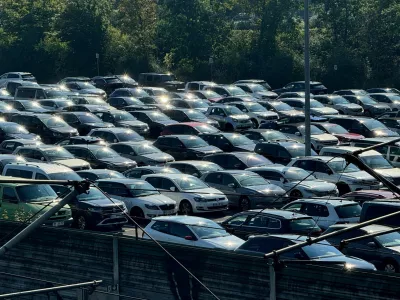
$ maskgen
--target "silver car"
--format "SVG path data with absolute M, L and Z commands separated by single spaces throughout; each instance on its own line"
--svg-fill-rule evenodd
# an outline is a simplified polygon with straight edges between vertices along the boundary
M 358 116 L 362 116 L 364 113 L 364 111 L 363 107 L 357 104 L 353 103 L 351 103 L 346 99 L 339 95 L 318 95 L 313 98 L 318 101 L 324 105 L 335 109 L 341 114 Z
M 253 127 L 253 123 L 248 115 L 243 113 L 237 108 L 232 106 L 224 105 L 216 105 L 208 108 L 205 114 L 208 118 L 216 120 L 220 124 L 220 128 L 226 131 L 242 130 L 247 129 Z
M 316 100 L 311 99 L 310 102 L 310 108 L 311 116 L 336 115 L 340 113 L 337 110 L 330 107 L 327 107 L 322 104 Z M 305 108 L 305 99 L 301 98 L 284 98 L 279 101 L 281 101 L 291 106 L 300 111 L 304 112 Z
M 229 103 L 229 105 L 235 106 L 250 117 L 253 124 L 253 128 L 258 128 L 260 124 L 267 123 L 273 121 L 277 121 L 279 117 L 279 116 L 276 112 L 272 112 L 268 110 L 263 106 L 258 103 L 250 102 L 231 102 L 233 103 Z

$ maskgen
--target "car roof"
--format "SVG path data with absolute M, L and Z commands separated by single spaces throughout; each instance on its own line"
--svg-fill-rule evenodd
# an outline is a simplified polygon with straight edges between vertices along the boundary
M 106 169 L 84 169 L 86 170 L 82 170 L 76 171 L 78 174 L 86 172 L 86 173 L 99 174 L 106 174 L 114 172 L 118 172 L 117 171 Z
M 24 139 L 13 139 L 11 140 L 5 140 L 1 143 L 8 142 L 17 142 L 19 143 L 32 145 L 33 144 L 38 144 L 43 145 L 43 144 L 40 140 Z
M 135 131 L 129 128 L 119 127 L 111 127 L 109 128 L 97 128 L 93 129 L 94 133 L 96 131 L 104 131 L 108 132 L 117 133 L 133 132 Z
M 205 222 L 209 224 L 211 220 L 200 217 L 190 216 L 159 216 L 161 217 L 156 217 L 151 220 L 158 221 L 165 221 L 179 223 L 187 225 L 200 225 Z M 217 224 L 216 227 L 218 226 Z
M 286 141 L 264 141 L 260 143 L 263 144 L 270 144 L 279 145 L 286 148 L 300 148 L 300 147 L 304 148 L 306 146 L 303 144 L 298 142 L 292 141 L 294 142 Z
M 182 122 L 175 124 L 171 124 L 167 125 L 168 127 L 171 126 L 175 126 L 184 125 L 192 127 L 195 127 L 204 125 L 208 125 L 207 123 L 199 122 Z
M 97 181 L 98 183 L 105 182 L 110 182 L 126 184 L 143 183 L 144 180 L 139 179 L 123 178 L 111 178 L 109 179 L 100 179 Z
M 34 149 L 43 150 L 59 148 L 63 148 L 62 146 L 56 145 L 41 144 L 39 145 L 30 145 L 18 147 L 18 149 Z
M 364 227 L 359 228 L 359 229 L 368 233 L 372 233 L 376 232 L 385 231 L 392 229 L 392 227 L 381 225 L 375 224 L 371 224 L 373 225 L 368 225 Z M 351 223 L 349 224 L 335 224 L 328 227 L 331 228 L 337 228 L 339 229 L 350 228 L 358 224 Z
M 329 151 L 336 150 L 338 150 L 337 154 L 338 153 L 353 152 L 358 150 L 365 149 L 361 147 L 347 146 L 327 146 L 322 148 L 325 149 Z M 377 151 L 375 150 L 370 150 L 359 154 L 359 156 L 382 155 Z
M 245 174 L 253 176 L 255 175 L 255 173 L 247 170 L 222 170 L 218 171 L 213 171 L 209 172 L 209 174 L 214 173 L 221 173 L 235 175 Z
M 10 166 L 8 167 L 15 166 L 26 166 L 33 167 L 41 169 L 47 173 L 66 172 L 74 172 L 73 170 L 65 166 L 57 164 L 49 163 L 40 163 L 28 162 L 24 162 L 22 163 L 11 163 L 6 165 L 5 167 Z
M 163 136 L 159 136 L 159 138 L 166 138 L 170 137 L 174 138 L 183 139 L 198 138 L 198 136 L 194 135 L 187 135 L 181 134 L 183 135 L 176 134 L 174 135 L 169 135 Z M 178 124 L 173 124 L 176 125 L 180 125 Z
M 104 145 L 90 144 L 74 144 L 72 145 L 68 145 L 62 146 L 68 150 L 70 148 L 82 148 L 90 150 L 96 150 L 106 148 L 110 148 Z
M 332 199 L 331 197 L 329 198 L 315 198 L 309 199 L 307 198 L 296 200 L 290 203 L 309 203 L 326 205 L 330 205 L 335 207 L 340 206 L 352 204 L 357 204 L 357 202 L 349 200 L 336 199 Z
M 158 173 L 156 174 L 149 174 L 144 176 L 149 177 L 162 177 L 174 180 L 175 179 L 180 179 L 186 177 L 197 178 L 191 175 L 180 173 Z
M 253 209 L 248 211 L 243 212 L 241 213 L 245 214 L 249 212 L 256 212 L 260 214 L 269 214 L 281 217 L 285 219 L 292 219 L 307 218 L 311 218 L 313 217 L 303 214 L 286 210 L 278 209 Z
M 326 156 L 308 156 L 304 157 L 297 158 L 295 159 L 302 160 L 314 160 L 323 161 L 325 162 L 338 160 L 342 160 L 344 159 L 340 157 Z
M 174 161 L 169 163 L 170 166 L 171 164 L 173 168 L 173 164 L 189 164 L 195 166 L 211 164 L 216 164 L 213 162 L 198 160 L 180 160 L 178 161 Z
M 297 169 L 303 170 L 297 167 L 289 167 L 281 165 L 272 165 L 270 166 L 260 166 L 252 167 L 245 170 L 251 171 L 256 170 L 269 170 L 273 171 L 284 172 L 288 171 L 292 169 L 299 170 Z

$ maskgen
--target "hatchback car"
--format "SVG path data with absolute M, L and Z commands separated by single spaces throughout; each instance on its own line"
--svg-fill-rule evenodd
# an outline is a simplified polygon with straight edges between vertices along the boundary
M 226 152 L 238 151 L 249 152 L 253 152 L 255 148 L 255 143 L 251 140 L 245 136 L 239 133 L 229 133 L 219 132 L 214 134 L 208 133 L 198 135 L 203 139 L 209 144 L 219 148 Z
M 179 208 L 179 213 L 186 215 L 190 215 L 194 213 L 199 213 L 228 210 L 228 198 L 219 190 L 209 186 L 197 177 L 185 174 L 170 174 L 164 173 L 160 174 L 144 175 L 142 178 L 156 188 L 163 194 L 175 200 Z
M 324 132 L 332 135 L 336 137 L 339 141 L 339 145 L 349 145 L 351 142 L 366 138 L 364 136 L 359 134 L 353 133 L 351 133 L 340 125 L 332 123 L 327 123 L 325 122 L 321 123 L 315 122 L 311 124 L 313 125 Z
M 270 209 L 259 210 L 251 210 L 238 213 L 220 223 L 228 232 L 241 238 L 247 240 L 250 235 L 269 234 L 299 234 L 317 236 L 321 234 L 322 230 L 315 222 L 312 217 L 306 215 L 289 212 L 284 210 Z
M 261 155 L 265 157 L 274 163 L 285 165 L 289 163 L 291 160 L 293 158 L 306 156 L 305 151 L 305 145 L 300 143 L 294 142 L 281 142 L 262 142 L 257 144 L 254 150 L 254 152 Z M 317 153 L 313 150 L 311 148 L 311 155 L 316 157 Z
M 10 140 L 7 140 L 3 141 L 0 145 L 0 153 L 5 154 L 12 154 L 18 147 L 29 146 L 34 146 L 43 145 L 43 144 L 40 140 L 20 139 L 14 139 Z
M 257 128 L 263 123 L 267 123 L 271 122 L 276 121 L 278 120 L 279 116 L 276 112 L 273 112 L 268 110 L 263 106 L 258 103 L 252 102 L 233 102 L 228 104 L 236 107 L 244 113 L 245 113 L 250 117 L 253 124 L 253 128 Z
M 318 95 L 313 98 L 318 101 L 324 105 L 328 107 L 331 107 L 335 109 L 341 114 L 360 116 L 364 115 L 364 111 L 363 107 L 357 104 L 349 102 L 348 100 L 339 95 Z
M 358 95 L 363 96 L 361 95 L 366 95 L 368 94 L 365 90 L 361 89 L 341 89 L 343 90 L 334 91 L 333 94 L 338 95 L 342 95 L 340 96 L 347 95 Z
M 189 135 L 198 135 L 204 133 L 213 133 L 220 132 L 220 130 L 206 123 L 194 122 L 184 122 L 177 124 L 173 124 L 165 126 L 163 130 L 160 134 L 161 135 L 180 135 L 184 134 Z
M 130 142 L 133 141 L 144 141 L 144 137 L 135 132 L 134 130 L 125 128 L 96 128 L 98 129 L 93 129 L 89 132 L 88 136 L 97 137 L 102 139 L 108 143 Z
M 0 120 L 0 142 L 2 142 L 6 140 L 15 139 L 24 139 L 29 140 L 40 141 L 41 139 L 39 135 L 32 133 L 31 133 L 24 127 L 17 123 L 11 122 L 7 122 Z
M 370 117 L 378 116 L 387 112 L 389 112 L 392 110 L 388 104 L 384 103 L 379 103 L 376 101 L 371 97 L 367 95 L 358 96 L 354 95 L 343 95 L 343 97 L 352 103 L 357 104 L 363 107 L 365 116 Z
M 150 239 L 149 235 L 157 241 L 173 243 L 196 247 L 217 249 L 234 250 L 244 242 L 243 240 L 226 232 L 225 229 L 213 221 L 204 218 L 183 216 L 178 216 L 174 217 L 158 217 L 153 219 L 145 228 L 145 232 L 150 235 L 143 234 L 143 239 Z
M 177 212 L 177 206 L 175 202 L 168 197 L 163 195 L 147 182 L 142 180 L 130 179 L 117 179 L 102 179 L 97 181 L 97 185 L 100 189 L 108 194 L 113 198 L 122 201 L 126 206 L 130 216 L 132 217 L 150 219 L 158 216 L 169 215 L 175 215 Z
M 110 145 L 110 147 L 122 156 L 133 160 L 137 162 L 138 166 L 143 166 L 147 165 L 160 166 L 166 163 L 174 161 L 174 158 L 170 155 L 160 150 L 154 146 L 150 142 L 140 141 L 138 142 L 122 142 L 115 144 Z
M 149 135 L 152 137 L 158 137 L 166 125 L 175 124 L 179 123 L 171 119 L 166 115 L 161 112 L 157 111 L 130 111 L 129 113 L 131 114 L 140 121 L 146 123 L 149 127 Z
M 122 127 L 131 129 L 141 135 L 147 135 L 149 132 L 149 126 L 145 123 L 136 119 L 133 115 L 128 112 L 119 110 L 112 110 L 108 111 L 97 112 L 94 114 L 105 122 L 113 124 L 117 127 Z
M 253 124 L 249 116 L 240 111 L 238 108 L 231 106 L 216 105 L 216 106 L 209 107 L 206 113 L 206 116 L 217 121 L 220 125 L 220 128 L 226 131 L 231 131 L 252 128 Z
M 139 167 L 130 169 L 125 171 L 123 174 L 126 178 L 141 179 L 143 175 L 156 174 L 179 174 L 183 173 L 174 168 L 169 167 L 157 166 L 141 166 Z
M 217 164 L 223 168 L 228 169 L 243 170 L 250 167 L 260 166 L 267 165 L 272 165 L 273 163 L 269 160 L 261 155 L 255 153 L 249 152 L 233 152 L 229 153 L 220 153 L 212 154 L 208 155 L 203 158 L 204 161 L 209 161 Z
M 93 114 L 88 112 L 63 112 L 56 115 L 61 118 L 72 127 L 76 128 L 80 135 L 85 135 L 89 133 L 92 129 L 97 128 L 110 128 L 115 126 L 110 123 L 105 123 L 99 118 Z

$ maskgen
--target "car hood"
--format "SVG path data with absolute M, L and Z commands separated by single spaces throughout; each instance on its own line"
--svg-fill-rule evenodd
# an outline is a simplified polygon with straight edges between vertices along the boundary
M 214 146 L 203 146 L 205 147 L 189 148 L 189 149 L 196 152 L 200 152 L 209 154 L 218 152 L 222 152 L 222 150 Z
M 256 192 L 268 195 L 275 195 L 277 196 L 282 195 L 286 193 L 285 190 L 278 186 L 273 184 L 265 184 L 267 185 L 249 186 L 243 187 L 243 189 L 251 190 Z
M 298 186 L 296 185 L 301 186 L 305 188 L 312 189 L 316 191 L 331 191 L 336 189 L 336 185 L 332 183 L 330 183 L 320 180 L 307 180 L 305 181 L 293 181 L 291 182 L 292 184 Z
M 244 114 L 239 114 L 241 115 L 232 115 L 229 117 L 239 120 L 249 120 L 250 118 L 249 116 Z
M 92 127 L 99 128 L 109 127 L 113 127 L 115 126 L 110 123 L 101 122 L 97 122 L 95 123 L 86 123 L 85 125 Z
M 131 160 L 130 159 L 118 156 L 116 157 L 115 157 L 104 159 L 99 159 L 99 161 L 101 161 L 105 163 L 113 164 L 118 165 L 122 165 L 126 164 L 127 165 L 133 164 L 135 163 Z
M 321 141 L 338 141 L 338 139 L 334 136 L 330 134 L 324 133 L 325 134 L 311 135 L 314 140 Z
M 173 161 L 174 159 L 172 156 L 166 153 L 154 153 L 150 154 L 145 154 L 141 155 L 141 156 L 150 160 L 152 160 L 158 162 L 164 162 Z
M 149 126 L 145 123 L 137 120 L 137 121 L 135 120 L 131 120 L 133 121 L 122 121 L 118 122 L 119 127 L 120 126 L 127 127 L 133 126 L 131 127 L 140 127 L 145 126 L 145 127 Z
M 329 107 L 326 107 L 322 108 L 312 108 L 310 109 L 312 113 L 314 113 L 320 115 L 320 114 L 325 115 L 338 114 L 338 111 L 335 109 Z
M 19 133 L 15 134 L 7 134 L 7 136 L 12 138 L 15 139 L 25 139 L 40 140 L 40 137 L 38 135 L 31 133 L 23 134 L 25 133 Z
M 245 241 L 235 236 L 232 235 L 221 237 L 206 239 L 202 240 L 217 247 L 218 248 L 222 248 L 228 250 L 234 250 L 243 244 Z
M 176 201 L 175 201 L 168 197 L 161 194 L 156 194 L 152 195 L 135 197 L 135 199 L 139 199 L 144 201 L 148 201 L 155 205 L 172 204 L 176 204 Z
M 178 122 L 173 120 L 167 120 L 165 121 L 154 121 L 154 123 L 163 125 L 178 124 Z
M 372 264 L 364 260 L 348 256 L 342 255 L 344 256 L 321 257 L 323 258 L 311 259 L 314 261 L 325 261 L 336 262 L 334 261 L 341 262 L 345 262 L 348 270 L 353 268 L 358 269 L 376 270 L 375 266 Z
M 400 176 L 400 169 L 398 168 L 392 168 L 390 169 L 374 169 L 374 171 L 386 177 L 397 178 L 399 178 Z
M 79 167 L 85 166 L 89 166 L 89 163 L 84 160 L 80 159 L 64 159 L 60 160 L 55 160 L 51 162 L 66 166 L 72 169 Z
M 277 93 L 276 93 L 272 91 L 265 91 L 261 92 L 257 92 L 254 94 L 267 97 L 276 97 L 278 96 Z
M 241 150 L 246 151 L 253 152 L 255 148 L 256 144 L 246 144 L 244 145 L 240 145 L 234 146 L 234 147 L 239 150 L 237 151 L 243 151 Z
M 332 134 L 335 136 L 340 138 L 344 138 L 350 140 L 356 140 L 366 138 L 362 135 L 353 133 L 348 133 L 344 134 Z
M 188 190 L 191 194 L 195 194 L 198 193 L 198 196 L 201 197 L 209 198 L 225 196 L 224 193 L 223 193 L 217 189 L 209 187 L 205 188 L 195 189 Z
M 105 93 L 102 89 L 98 89 L 96 88 L 94 89 L 82 89 L 78 91 L 80 95 L 81 94 L 89 94 L 100 95 L 104 95 Z

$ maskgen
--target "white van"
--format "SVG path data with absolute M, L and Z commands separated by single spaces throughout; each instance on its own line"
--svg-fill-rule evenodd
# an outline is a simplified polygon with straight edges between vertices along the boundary
M 400 168 L 393 167 L 389 161 L 380 153 L 374 150 L 370 150 L 360 154 L 359 157 L 363 162 L 379 174 L 385 177 L 396 185 L 400 185 Z M 320 152 L 320 156 L 337 156 L 342 153 L 353 152 L 364 148 L 359 147 L 345 146 L 330 146 L 328 147 L 323 147 Z

